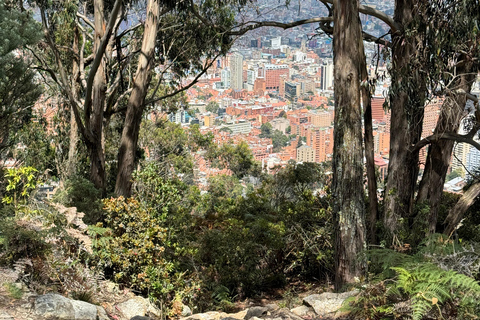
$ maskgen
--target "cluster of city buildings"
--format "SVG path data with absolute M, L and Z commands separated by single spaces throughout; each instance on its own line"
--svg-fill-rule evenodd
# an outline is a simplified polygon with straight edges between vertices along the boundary
M 230 53 L 224 59 L 219 59 L 212 70 L 187 92 L 189 103 L 188 109 L 178 112 L 187 114 L 191 110 L 195 111 L 195 117 L 190 119 L 190 123 L 200 124 L 202 132 L 212 132 L 217 143 L 237 143 L 241 141 L 247 142 L 254 155 L 255 159 L 262 162 L 262 167 L 267 171 L 277 166 L 281 166 L 292 160 L 299 162 L 321 162 L 330 161 L 333 153 L 333 121 L 334 117 L 333 98 L 333 63 L 328 39 L 318 39 L 311 41 L 304 39 L 285 39 L 281 37 L 262 37 L 250 39 L 250 44 Z M 372 100 L 375 162 L 383 180 L 387 172 L 390 142 L 390 114 L 385 103 L 385 98 L 389 84 L 389 77 L 382 77 L 377 83 L 375 94 Z M 469 168 L 477 165 L 480 158 L 480 152 L 466 144 L 458 144 L 455 149 L 456 155 L 452 163 L 452 169 Z M 432 134 L 436 125 L 443 99 L 429 100 L 426 105 L 422 138 Z M 289 137 L 289 144 L 280 150 L 274 151 L 272 140 L 268 138 L 259 138 L 261 125 L 269 122 L 273 129 L 281 132 Z M 387 73 L 383 60 L 368 69 L 370 73 Z M 205 107 L 213 101 L 219 105 L 218 112 L 208 112 Z M 174 117 L 176 122 L 188 125 L 187 117 L 179 115 Z M 420 163 L 422 167 L 425 162 L 427 151 L 425 147 L 420 152 Z

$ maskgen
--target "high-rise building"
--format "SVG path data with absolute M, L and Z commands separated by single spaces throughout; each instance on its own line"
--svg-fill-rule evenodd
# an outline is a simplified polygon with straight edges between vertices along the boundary
M 328 90 L 333 87 L 333 72 L 334 68 L 332 63 L 326 63 L 328 64 L 323 64 L 321 67 L 321 73 L 320 86 L 321 90 Z
M 230 84 L 231 74 L 230 69 L 227 67 L 221 71 L 221 81 L 223 85 L 223 88 L 226 89 L 230 88 L 231 82 Z
M 329 127 L 319 128 L 314 127 L 307 130 L 306 135 L 307 145 L 312 147 L 315 151 L 315 162 L 325 162 L 333 152 L 333 128 Z
M 240 53 L 234 52 L 230 57 L 230 63 L 229 63 L 231 75 L 230 73 L 230 85 L 233 90 L 242 90 L 243 88 L 243 57 Z
M 282 65 L 266 64 L 264 68 L 266 84 L 266 89 L 269 90 L 279 90 L 280 84 L 280 77 L 285 74 L 288 80 L 289 74 L 289 70 L 288 65 Z
M 372 119 L 381 122 L 386 120 L 386 113 L 383 106 L 385 101 L 385 98 L 381 97 L 372 97 L 371 101 L 372 115 Z

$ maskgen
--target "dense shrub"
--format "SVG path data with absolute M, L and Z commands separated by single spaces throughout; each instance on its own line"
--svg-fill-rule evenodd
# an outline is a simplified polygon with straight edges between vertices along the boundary
M 94 187 L 93 183 L 82 177 L 78 176 L 65 181 L 63 188 L 60 188 L 55 194 L 53 200 L 66 206 L 76 207 L 79 212 L 83 212 L 85 215 L 83 219 L 86 224 L 95 224 L 103 219 L 103 215 L 101 197 L 101 191 Z

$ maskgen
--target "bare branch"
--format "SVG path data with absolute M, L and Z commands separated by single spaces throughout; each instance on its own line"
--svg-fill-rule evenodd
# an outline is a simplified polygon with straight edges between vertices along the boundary
M 95 29 L 94 23 L 91 21 L 90 21 L 88 17 L 78 12 L 76 13 L 77 17 L 81 18 L 85 23 L 93 29 Z
M 273 27 L 277 27 L 287 29 L 306 24 L 312 23 L 325 22 L 329 22 L 333 21 L 333 17 L 318 17 L 320 18 L 315 18 L 300 20 L 294 22 L 288 23 L 282 23 L 275 21 L 251 21 L 244 24 L 251 24 L 238 30 L 234 31 L 227 32 L 226 34 L 231 36 L 235 36 L 242 35 L 252 30 L 257 29 L 261 27 L 266 27 L 268 26 Z
M 139 23 L 135 25 L 127 29 L 126 29 L 120 33 L 120 34 L 115 37 L 117 38 L 121 38 L 127 34 L 131 32 L 136 30 L 138 28 L 144 24 L 141 23 Z
M 393 33 L 397 33 L 396 32 L 401 30 L 401 26 L 396 23 L 393 19 L 385 13 L 383 12 L 368 6 L 363 5 L 359 5 L 359 12 L 368 15 L 375 17 L 381 20 L 387 24 L 391 29 Z M 334 4 L 334 0 L 320 0 L 324 3 Z
M 90 110 L 92 103 L 92 95 L 93 83 L 96 73 L 97 72 L 109 41 L 111 36 L 122 4 L 122 0 L 116 0 L 109 20 L 107 28 L 104 35 L 101 40 L 100 45 L 97 51 L 87 80 L 85 100 L 85 110 Z
M 474 130 L 472 129 L 467 135 L 463 135 L 456 133 L 449 132 L 431 135 L 423 139 L 416 144 L 410 151 L 415 152 L 419 150 L 423 147 L 429 144 L 437 142 L 441 140 L 450 140 L 455 141 L 461 143 L 467 143 L 477 148 L 480 152 L 480 143 L 476 142 L 472 137 L 471 134 Z M 478 132 L 478 126 L 477 129 Z
M 201 76 L 203 76 L 221 54 L 222 53 L 218 53 L 215 57 L 213 57 L 211 61 L 205 65 L 202 71 L 187 85 L 181 88 L 170 93 L 157 98 L 152 99 L 144 104 L 146 104 L 146 105 L 154 103 L 159 101 L 176 95 L 186 90 L 187 90 L 195 84 L 197 83 Z

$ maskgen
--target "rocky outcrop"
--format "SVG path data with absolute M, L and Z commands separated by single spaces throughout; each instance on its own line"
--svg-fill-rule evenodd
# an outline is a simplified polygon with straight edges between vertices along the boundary
M 286 308 L 279 308 L 275 305 L 259 306 L 252 307 L 237 313 L 229 314 L 222 312 L 210 312 L 195 314 L 189 317 L 183 318 L 180 320 L 299 320 L 320 318 L 321 319 L 336 319 L 345 318 L 345 313 L 340 310 L 345 300 L 358 294 L 358 291 L 351 291 L 339 294 L 327 292 L 326 293 L 310 295 L 303 299 L 304 305 L 296 307 L 290 310 Z
M 57 294 L 47 294 L 36 297 L 34 304 L 35 315 L 46 319 L 59 320 L 109 320 L 108 316 L 103 308 L 83 301 L 69 299 Z
M 141 316 L 143 317 L 147 315 L 151 315 L 160 318 L 161 314 L 159 310 L 150 303 L 149 300 L 138 296 L 136 296 L 124 302 L 120 303 L 116 305 L 116 309 L 120 311 L 124 318 L 128 319 L 132 319 L 136 316 Z
M 343 314 L 340 310 L 344 301 L 350 297 L 357 295 L 358 291 L 355 290 L 342 293 L 337 293 L 327 292 L 320 294 L 316 294 L 308 296 L 303 299 L 303 303 L 307 306 L 312 308 L 317 316 L 323 317 L 327 317 L 338 318 Z

